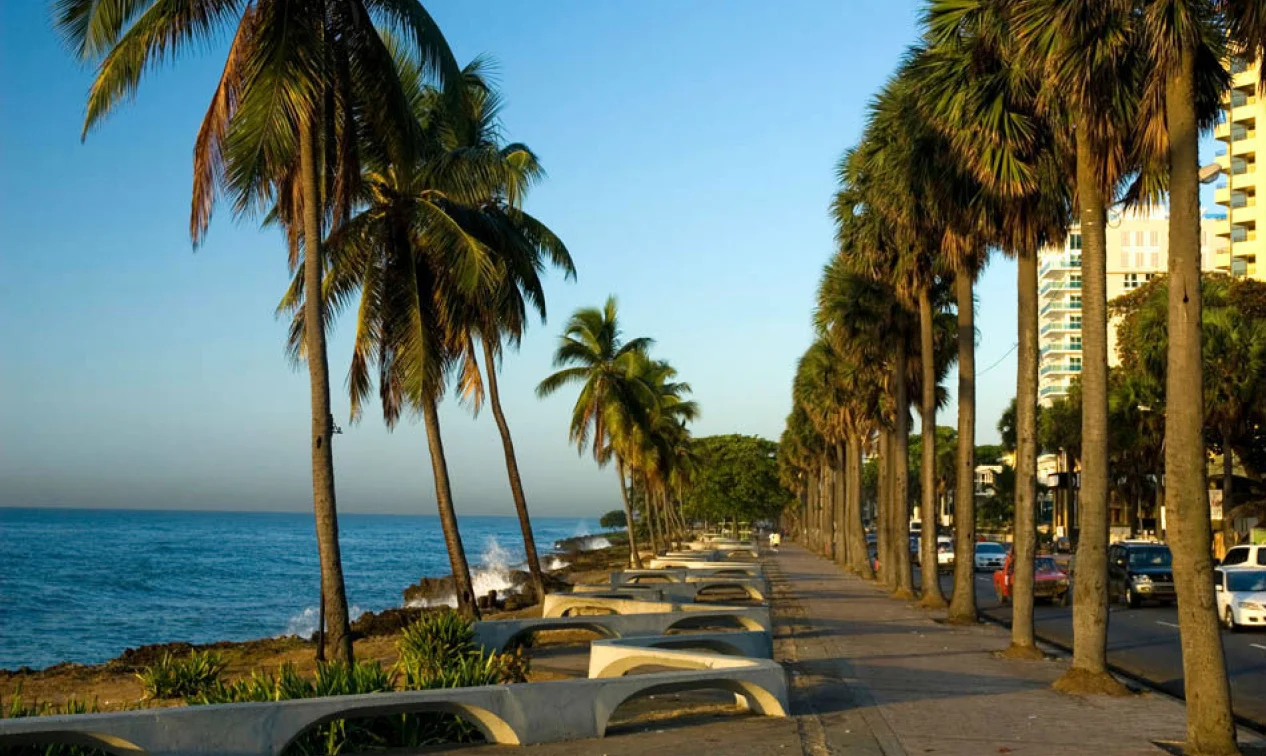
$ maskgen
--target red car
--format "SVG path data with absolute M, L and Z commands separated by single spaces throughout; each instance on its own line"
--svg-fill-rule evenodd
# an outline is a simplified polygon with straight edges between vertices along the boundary
M 1051 555 L 1039 555 L 1035 558 L 1034 595 L 1036 599 L 1046 599 L 1065 606 L 1069 597 L 1069 574 L 1059 567 Z M 1014 571 L 1014 552 L 1009 552 L 1003 569 L 994 572 L 993 579 L 995 590 L 1000 603 L 1010 603 L 1012 596 L 1012 587 Z

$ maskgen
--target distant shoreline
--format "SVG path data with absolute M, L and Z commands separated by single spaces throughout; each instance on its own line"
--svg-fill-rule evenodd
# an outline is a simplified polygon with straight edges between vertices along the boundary
M 232 514 L 255 515 L 312 515 L 311 509 L 276 510 L 256 509 L 159 508 L 137 507 L 99 507 L 64 505 L 37 506 L 0 504 L 0 512 L 6 511 L 108 512 L 180 514 Z M 438 519 L 438 514 L 428 513 L 340 511 L 338 516 L 421 518 Z M 606 510 L 589 513 L 580 512 L 554 515 L 532 513 L 533 519 L 586 519 L 597 520 Z M 458 519 L 495 518 L 518 518 L 514 511 L 502 513 L 474 513 L 458 512 Z

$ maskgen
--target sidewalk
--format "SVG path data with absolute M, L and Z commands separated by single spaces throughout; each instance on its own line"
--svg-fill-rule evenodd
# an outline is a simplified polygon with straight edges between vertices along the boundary
M 1163 695 L 1146 693 L 1122 699 L 1067 697 L 1048 687 L 1066 667 L 1063 660 L 1028 662 L 995 658 L 994 652 L 1008 647 L 1009 632 L 989 623 L 967 628 L 943 625 L 909 603 L 894 601 L 875 586 L 848 575 L 829 562 L 789 543 L 765 561 L 774 588 L 775 654 L 789 670 L 793 715 L 790 719 L 726 718 L 683 727 L 667 723 L 654 730 L 619 734 L 604 739 L 528 747 L 523 752 L 543 756 L 594 754 L 784 754 L 874 756 L 1001 754 L 1055 756 L 1093 754 L 1154 756 L 1178 752 L 1185 726 L 1183 704 Z M 1240 740 L 1255 754 L 1262 742 L 1244 734 Z M 465 753 L 505 753 L 503 748 L 479 747 Z

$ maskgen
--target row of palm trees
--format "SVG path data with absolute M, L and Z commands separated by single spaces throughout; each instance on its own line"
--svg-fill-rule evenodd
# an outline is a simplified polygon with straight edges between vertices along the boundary
M 460 68 L 436 24 L 417 0 L 116 0 L 112 2 L 60 0 L 54 4 L 55 23 L 75 56 L 98 65 L 88 100 L 85 134 L 136 89 L 143 73 L 166 59 L 232 31 L 225 65 L 195 142 L 191 232 L 195 246 L 202 241 L 220 195 L 228 196 L 235 214 L 255 217 L 284 231 L 294 278 L 278 309 L 292 318 L 289 349 L 308 366 L 311 388 L 313 498 L 321 566 L 322 614 L 334 660 L 351 662 L 353 654 L 339 544 L 331 435 L 333 431 L 326 333 L 334 316 L 354 305 L 356 334 L 348 379 L 353 418 L 359 418 L 376 384 L 385 422 L 392 428 L 406 410 L 424 419 L 440 517 L 462 612 L 477 617 L 470 572 L 458 529 L 437 408 L 451 383 L 477 411 L 486 400 L 497 422 L 534 588 L 543 596 L 543 581 L 512 441 L 497 389 L 497 362 L 506 346 L 517 346 L 532 312 L 546 316 L 541 276 L 550 265 L 575 275 L 569 251 L 553 231 L 521 209 L 525 193 L 543 175 L 539 161 L 526 145 L 505 142 L 499 126 L 499 96 L 489 84 L 483 59 Z M 669 372 L 652 384 L 677 393 Z
M 1109 207 L 1168 201 L 1170 223 L 1167 394 L 1190 399 L 1165 404 L 1165 473 L 1188 705 L 1188 753 L 1238 753 L 1211 583 L 1210 534 L 1203 437 L 1198 138 L 1216 119 L 1218 102 L 1227 90 L 1229 55 L 1260 60 L 1266 40 L 1266 18 L 1259 0 L 928 0 L 922 17 L 922 36 L 873 103 L 862 139 L 841 161 L 834 209 L 838 248 L 818 287 L 817 340 L 800 361 L 783 447 L 784 475 L 807 503 L 802 522 L 809 543 L 867 576 L 859 492 L 861 454 L 877 452 L 881 457 L 877 528 L 882 581 L 896 596 L 912 596 L 905 467 L 910 405 L 918 406 L 926 439 L 934 434 L 938 379 L 951 361 L 957 361 L 959 418 L 954 521 L 956 566 L 948 619 L 967 623 L 976 619 L 973 581 L 975 396 L 973 283 L 994 249 L 1017 258 L 1017 448 L 1014 545 L 1016 561 L 1011 655 L 1037 656 L 1032 623 L 1037 385 L 1037 251 L 1046 244 L 1063 245 L 1069 223 L 1079 224 L 1083 275 L 1082 464 L 1080 540 L 1075 558 L 1073 663 L 1056 687 L 1070 691 L 1120 690 L 1107 671 L 1108 400 L 1105 226 Z M 923 554 L 934 554 L 930 481 L 933 461 L 924 458 L 921 508 L 925 521 Z M 953 289 L 957 355 L 939 354 L 937 337 Z M 944 604 L 932 570 L 921 587 L 925 606 Z
M 537 396 L 549 396 L 568 384 L 580 385 L 569 428 L 569 438 L 583 455 L 587 448 L 601 467 L 614 460 L 626 519 L 632 567 L 641 569 L 642 565 L 630 489 L 635 485 L 643 495 L 641 521 L 645 523 L 654 553 L 683 538 L 687 526 L 681 511 L 682 493 L 696 464 L 687 424 L 698 416 L 698 403 L 685 397 L 692 391 L 688 383 L 677 381 L 677 372 L 668 362 L 650 357 L 651 338 L 640 337 L 625 340 L 620 329 L 615 298 L 610 297 L 601 308 L 583 308 L 572 314 L 553 357 L 557 370 L 538 385 Z

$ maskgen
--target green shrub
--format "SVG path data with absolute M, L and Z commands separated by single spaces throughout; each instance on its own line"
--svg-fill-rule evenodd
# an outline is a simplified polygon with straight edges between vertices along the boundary
M 135 676 L 141 681 L 147 698 L 194 698 L 218 683 L 226 663 L 214 652 L 193 652 L 187 657 L 178 659 L 166 653 L 157 664 L 146 668 Z
M 425 615 L 405 629 L 397 643 L 401 669 L 424 676 L 436 674 L 458 660 L 477 652 L 473 639 L 473 624 L 453 611 L 447 609 Z

